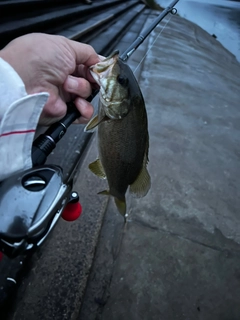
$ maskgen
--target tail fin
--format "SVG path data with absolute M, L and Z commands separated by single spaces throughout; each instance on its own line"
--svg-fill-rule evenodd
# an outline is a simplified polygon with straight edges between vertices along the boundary
M 126 202 L 124 197 L 124 200 L 121 200 L 115 197 L 114 196 L 114 200 L 119 212 L 120 212 L 121 215 L 125 216 L 126 212 Z
M 123 200 L 118 199 L 120 198 L 114 197 L 114 200 L 119 212 L 121 212 L 119 213 L 125 217 L 126 211 L 126 203 L 125 196 Z M 98 192 L 98 194 L 105 195 L 111 195 L 109 191 L 110 190 L 103 190 L 105 191 Z

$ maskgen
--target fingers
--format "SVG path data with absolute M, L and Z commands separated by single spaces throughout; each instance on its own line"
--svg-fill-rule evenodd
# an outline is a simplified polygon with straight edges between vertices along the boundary
M 58 121 L 64 117 L 66 113 L 67 109 L 66 103 L 58 96 L 57 98 L 56 94 L 52 93 L 49 98 L 44 108 L 40 117 L 39 122 L 40 125 L 49 126 L 49 125 Z
M 92 116 L 94 111 L 92 104 L 87 101 L 86 100 L 79 97 L 77 98 L 76 98 L 74 102 L 81 115 L 82 116 L 73 123 L 76 123 L 83 124 L 88 122 Z
M 89 67 L 87 67 L 84 65 L 77 65 L 75 70 L 72 75 L 77 77 L 81 77 L 86 79 L 93 84 L 94 83 L 96 83 L 90 72 Z
M 91 65 L 95 64 L 100 61 L 100 59 L 98 55 L 93 48 L 89 45 L 75 41 L 67 39 L 69 45 L 72 49 L 74 52 L 77 66 L 79 64 L 83 64 L 87 66 L 91 66 Z
M 93 77 L 90 72 L 89 67 L 87 67 L 83 65 L 78 65 L 72 75 L 72 76 L 79 77 L 87 79 L 90 83 L 92 87 L 92 88 L 97 89 L 99 88 L 99 86 Z
M 69 75 L 65 81 L 63 85 L 64 90 L 70 93 L 74 94 L 83 98 L 87 98 L 91 95 L 92 89 L 91 85 L 87 80 L 83 78 L 79 78 L 72 76 Z
M 71 99 L 71 95 L 76 96 L 74 103 L 82 116 L 74 122 L 80 124 L 87 123 L 90 119 L 92 115 L 94 110 L 92 105 L 88 101 L 84 100 L 91 95 L 92 90 L 91 85 L 87 80 L 83 78 L 79 78 L 71 76 L 68 76 L 66 80 L 63 85 L 63 89 L 62 94 L 59 95 L 59 92 L 57 92 L 56 88 L 52 88 L 49 99 L 46 104 L 41 115 L 40 124 L 45 125 L 49 125 L 63 118 L 66 113 L 67 108 L 65 101 L 70 101 L 67 99 Z M 64 97 L 64 91 L 68 94 Z
M 48 101 L 44 108 L 39 121 L 39 124 L 46 126 L 48 126 L 60 120 L 65 116 L 67 109 L 66 103 L 59 97 L 54 103 L 50 101 Z M 87 102 L 84 98 L 77 97 L 74 102 L 81 115 L 81 117 L 77 119 L 74 123 L 83 124 L 88 122 L 92 116 L 94 109 L 91 103 Z
M 89 97 L 91 95 L 92 91 L 92 87 L 90 83 L 85 79 L 72 76 L 68 76 L 63 85 L 64 89 L 65 90 L 70 93 L 74 94 L 78 96 L 75 100 L 74 102 L 81 115 L 82 116 L 73 123 L 83 124 L 88 122 L 92 116 L 94 110 L 92 105 L 88 101 L 84 100 Z

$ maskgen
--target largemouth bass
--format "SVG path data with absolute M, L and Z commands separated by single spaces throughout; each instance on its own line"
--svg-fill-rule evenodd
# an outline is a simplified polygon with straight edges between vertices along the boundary
M 104 60 L 90 67 L 90 71 L 95 80 L 100 86 L 100 96 L 97 116 L 90 120 L 85 129 L 87 131 L 98 126 L 98 144 L 99 158 L 89 165 L 89 169 L 100 178 L 107 179 L 109 185 L 109 189 L 99 193 L 113 196 L 117 207 L 120 213 L 125 216 L 126 210 L 126 203 L 125 194 L 130 185 L 129 192 L 136 197 L 142 197 L 146 195 L 149 190 L 151 185 L 150 176 L 147 170 L 149 143 L 148 126 L 147 115 L 144 100 L 138 84 L 129 66 L 120 59 L 118 50 Z

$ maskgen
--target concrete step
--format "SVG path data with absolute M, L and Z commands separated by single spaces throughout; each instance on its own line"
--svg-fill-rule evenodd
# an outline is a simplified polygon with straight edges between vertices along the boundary
M 65 6 L 57 6 L 49 8 L 49 6 L 39 9 L 37 5 L 35 11 L 31 11 L 29 12 L 20 10 L 17 16 L 6 15 L 2 17 L 0 25 L 0 48 L 16 37 L 31 32 L 40 32 L 55 33 L 68 27 L 87 20 L 90 20 L 92 16 L 96 15 L 96 13 L 105 12 L 110 8 L 115 7 L 118 12 L 118 5 L 122 5 L 122 1 L 118 0 L 101 0 L 94 2 L 91 6 L 84 4 L 65 4 Z M 140 1 L 130 0 L 126 2 L 130 6 L 136 4 Z M 16 11 L 18 7 L 13 7 L 11 11 Z M 0 13 L 1 11 L 1 5 L 0 7 Z

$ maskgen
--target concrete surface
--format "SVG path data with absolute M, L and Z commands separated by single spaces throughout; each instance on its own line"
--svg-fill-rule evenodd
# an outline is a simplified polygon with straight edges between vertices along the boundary
M 240 65 L 232 54 L 228 52 L 217 41 L 195 25 L 179 17 L 173 17 L 154 44 L 154 41 L 163 27 L 159 26 L 151 36 L 149 44 L 150 49 L 144 61 L 143 69 L 139 83 L 146 101 L 149 120 L 150 143 L 149 168 L 152 179 L 152 187 L 148 195 L 140 200 L 128 198 L 129 217 L 125 227 L 111 199 L 106 213 L 94 263 L 79 318 L 81 320 L 127 320 L 197 320 L 240 320 L 240 200 L 239 193 L 240 171 L 239 167 L 240 117 Z
M 149 41 L 149 51 L 142 66 L 139 83 L 146 101 L 149 120 L 150 143 L 149 168 L 152 180 L 151 190 L 145 198 L 139 200 L 128 197 L 128 219 L 125 226 L 111 199 L 97 195 L 104 183 L 88 171 L 87 165 L 97 157 L 96 142 L 94 138 L 82 164 L 75 187 L 81 195 L 84 213 L 80 220 L 71 224 L 61 222 L 44 249 L 44 253 L 21 286 L 18 301 L 11 319 L 18 320 L 59 319 L 100 320 L 209 320 L 240 320 L 240 217 L 239 213 L 240 203 L 239 192 L 240 172 L 239 168 L 240 116 L 240 65 L 235 58 L 214 39 L 195 25 L 175 15 L 161 33 L 165 20 L 151 35 Z M 137 63 L 133 55 L 131 63 L 133 70 Z M 42 282 L 38 276 L 38 271 L 42 274 Z M 95 253 L 92 269 L 91 264 Z

